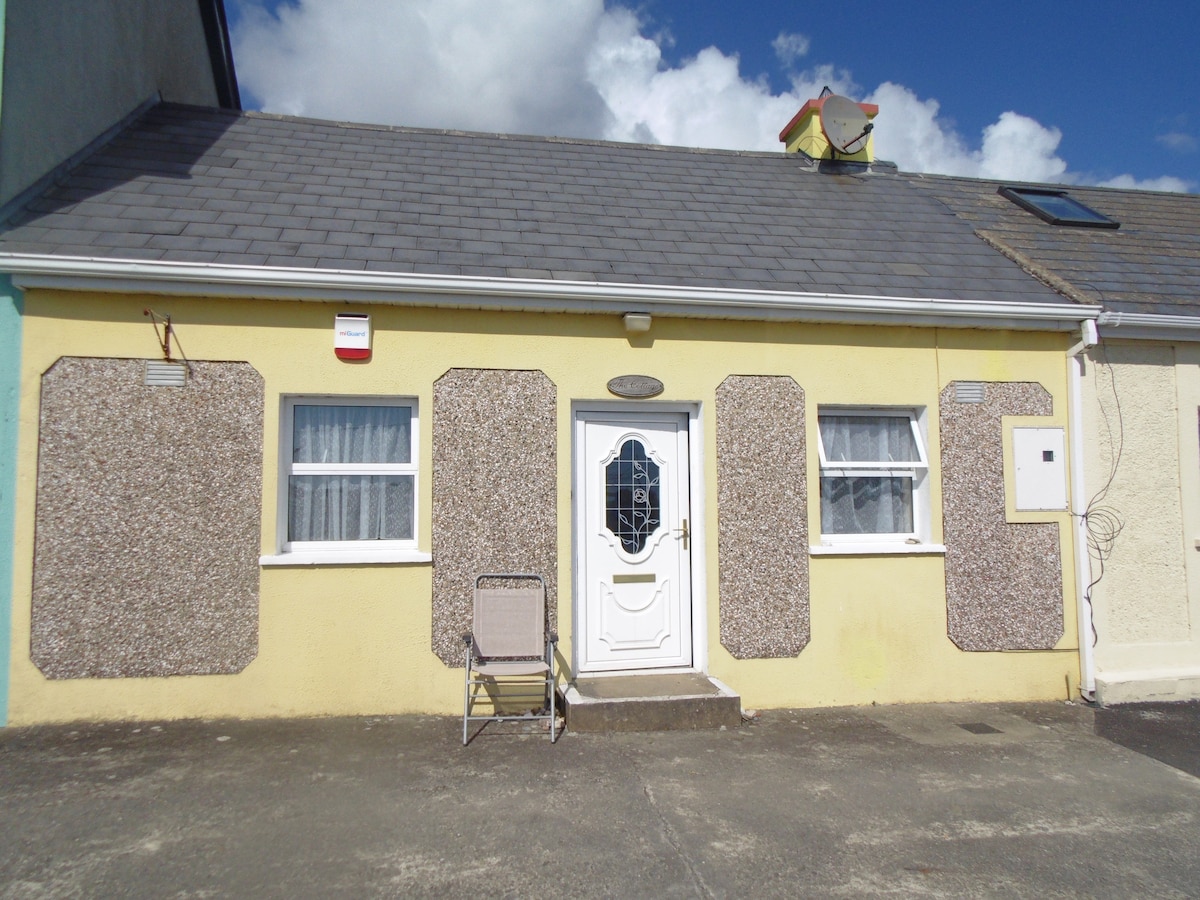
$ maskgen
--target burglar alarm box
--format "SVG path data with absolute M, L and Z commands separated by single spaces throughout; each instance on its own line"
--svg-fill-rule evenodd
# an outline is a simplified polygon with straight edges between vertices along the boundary
M 1032 428 L 1016 427 L 1011 430 L 1015 477 L 1015 509 L 1027 511 L 1054 511 L 1067 509 L 1067 493 L 1064 428 Z
M 335 315 L 335 354 L 340 359 L 360 360 L 369 359 L 371 355 L 371 331 L 370 316 L 366 314 L 345 313 Z

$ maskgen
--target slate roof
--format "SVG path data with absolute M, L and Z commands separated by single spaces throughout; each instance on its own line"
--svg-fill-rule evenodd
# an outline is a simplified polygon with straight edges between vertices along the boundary
M 1033 269 L 1068 282 L 1076 300 L 1100 304 L 1108 311 L 1143 314 L 1200 316 L 1200 195 L 1068 186 L 1068 195 L 1121 224 L 1117 230 L 1051 225 L 999 195 L 1000 182 L 938 176 L 905 176 L 916 188 L 938 199 L 1004 251 L 1011 251 Z
M 1061 303 L 1064 299 L 976 237 L 968 218 L 955 215 L 953 184 L 938 194 L 885 166 L 873 173 L 831 174 L 796 154 L 746 153 L 367 126 L 161 104 L 101 147 L 2 229 L 0 251 L 107 258 L 502 277 L 941 299 Z

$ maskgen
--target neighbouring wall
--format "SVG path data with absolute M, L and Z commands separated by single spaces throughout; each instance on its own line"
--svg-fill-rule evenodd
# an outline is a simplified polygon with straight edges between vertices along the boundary
M 1108 550 L 1102 564 L 1093 551 L 1091 596 L 1096 639 L 1095 657 L 1098 695 L 1103 702 L 1188 699 L 1200 696 L 1200 577 L 1200 359 L 1200 345 L 1107 340 L 1091 351 L 1085 365 L 1084 412 L 1087 495 L 1094 545 Z
M 1183 553 L 1179 443 L 1176 437 L 1181 414 L 1189 426 L 1195 422 L 1195 412 L 1177 407 L 1174 351 L 1171 346 L 1104 346 L 1103 360 L 1094 373 L 1105 415 L 1098 424 L 1089 481 L 1098 495 L 1115 469 L 1115 478 L 1098 501 L 1120 519 L 1123 525 L 1096 591 L 1107 600 L 1105 641 L 1120 644 L 1163 643 L 1187 639 L 1189 623 L 1186 576 Z
M 483 573 L 534 573 L 545 578 L 550 629 L 557 629 L 557 394 L 555 386 L 541 371 L 452 369 L 435 382 L 433 421 L 433 650 L 446 665 L 461 666 L 464 661 L 463 633 L 470 630 L 474 580 Z
M 238 673 L 257 655 L 264 398 L 262 377 L 246 362 L 191 362 L 184 387 L 155 387 L 144 385 L 145 360 L 61 357 L 42 377 L 32 608 L 32 662 L 50 679 L 97 678 Z
M 202 20 L 195 0 L 7 0 L 6 46 L 3 55 L 3 105 L 0 109 L 0 206 L 82 148 L 159 91 L 164 100 L 210 106 L 218 102 Z
M 0 276 L 0 727 L 7 723 L 8 682 L 10 665 L 11 623 L 15 529 L 15 491 L 17 479 L 18 425 L 19 416 L 22 321 L 21 295 L 7 276 Z
M 954 382 L 941 391 L 940 420 L 948 634 L 958 647 L 972 651 L 1052 649 L 1064 634 L 1062 571 L 1059 526 L 1053 523 L 1009 523 L 1006 518 L 1002 416 L 1049 416 L 1053 412 L 1051 395 L 1038 383 L 985 383 L 983 402 L 960 402 Z
M 806 646 L 810 637 L 805 404 L 804 391 L 791 377 L 728 376 L 716 390 L 718 505 L 718 546 L 720 581 L 720 641 L 735 659 L 797 656 Z

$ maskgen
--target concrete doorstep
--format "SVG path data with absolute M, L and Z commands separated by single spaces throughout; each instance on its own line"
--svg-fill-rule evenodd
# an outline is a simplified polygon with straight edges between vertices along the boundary
M 741 705 L 739 696 L 722 683 L 705 675 L 682 673 L 581 678 L 568 685 L 564 693 L 567 727 L 575 732 L 656 731 L 735 727 L 741 724 Z
M 1192 897 L 1200 893 L 1200 780 L 1099 734 L 1108 711 L 1061 703 L 910 706 L 764 712 L 752 721 L 722 730 L 591 733 L 568 732 L 554 745 L 542 731 L 488 726 L 465 748 L 457 717 L 390 717 L 257 721 L 175 721 L 5 729 L 0 739 L 0 898 L 87 897 L 840 897 Z M 1148 719 L 1126 710 L 1115 729 L 1125 744 L 1153 742 L 1170 726 L 1183 737 L 1173 751 L 1194 759 L 1200 714 L 1152 711 Z

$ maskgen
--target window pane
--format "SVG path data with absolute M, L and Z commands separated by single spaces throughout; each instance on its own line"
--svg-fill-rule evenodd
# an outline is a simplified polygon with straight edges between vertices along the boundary
M 913 438 L 911 419 L 897 416 L 819 415 L 820 437 L 827 461 L 832 465 L 838 462 L 859 463 L 920 462 L 920 454 Z
M 606 526 L 621 542 L 623 548 L 627 553 L 636 554 L 644 549 L 649 536 L 655 532 L 660 524 L 659 467 L 649 459 L 641 443 L 631 439 L 622 444 L 618 457 L 606 466 Z
M 913 506 L 913 480 L 906 477 L 821 477 L 821 527 L 824 534 L 910 534 L 914 532 Z
M 338 541 L 413 540 L 414 475 L 351 475 L 317 476 L 306 475 L 289 477 L 289 541 Z
M 293 443 L 293 461 L 301 463 L 411 463 L 411 408 L 402 406 L 295 405 L 294 410 Z

